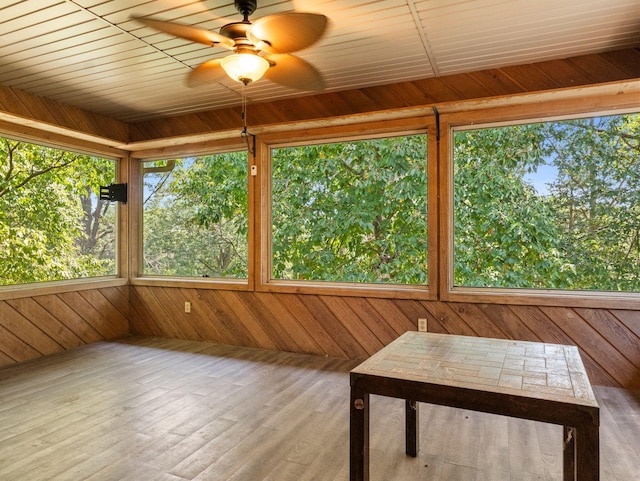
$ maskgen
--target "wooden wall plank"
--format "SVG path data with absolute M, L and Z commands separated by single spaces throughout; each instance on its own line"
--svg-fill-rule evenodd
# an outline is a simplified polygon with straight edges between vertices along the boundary
M 521 93 L 525 92 L 521 85 L 513 81 L 509 76 L 504 74 L 500 69 L 492 69 L 490 70 L 475 72 L 471 73 L 470 75 L 488 89 L 492 95 L 510 95 L 516 93 Z
M 353 359 L 365 359 L 367 357 L 367 350 L 350 331 L 332 311 L 327 306 L 323 301 L 321 296 L 309 295 L 305 295 L 303 301 L 308 308 L 325 328 L 335 342 L 338 342 L 344 350 L 348 358 Z
M 385 344 L 374 334 L 370 328 L 366 318 L 359 317 L 350 305 L 350 298 L 331 296 L 322 296 L 321 300 L 340 322 L 349 332 L 359 344 L 363 347 L 367 354 L 367 358 L 382 348 Z
M 111 328 L 108 334 L 109 337 L 115 337 L 120 335 L 129 331 L 128 320 L 107 298 L 100 290 L 84 290 L 79 292 L 82 297 L 104 318 Z
M 84 344 L 82 340 L 71 330 L 64 324 L 52 315 L 32 298 L 20 298 L 7 301 L 17 312 L 19 312 L 58 343 L 63 349 L 70 349 Z
M 103 339 L 97 330 L 93 327 L 89 321 L 83 318 L 56 295 L 45 295 L 34 298 L 39 304 L 53 316 L 62 322 L 80 338 L 85 343 L 97 342 Z
M 64 105 L 52 100 L 36 96 L 14 88 L 4 86 L 0 86 L 0 112 L 6 115 L 13 116 L 47 126 L 62 127 L 69 130 L 107 140 L 111 143 L 124 144 L 129 141 L 129 126 L 123 122 L 91 112 L 84 111 L 75 107 Z
M 89 321 L 94 329 L 99 333 L 100 339 L 107 339 L 116 338 L 122 335 L 115 325 L 108 319 L 103 316 L 101 312 L 88 301 L 84 298 L 84 291 L 68 292 L 58 294 L 58 297 L 79 315 L 83 319 Z
M 319 353 L 327 356 L 341 358 L 348 358 L 346 350 L 338 340 L 332 337 L 324 323 L 320 322 L 311 311 L 309 306 L 304 302 L 305 296 L 300 296 L 293 294 L 278 294 L 283 300 L 284 304 L 291 313 L 314 338 L 322 350 Z
M 564 323 L 564 320 L 571 315 L 573 311 L 569 308 L 559 307 L 551 307 L 517 306 L 520 311 L 520 317 L 527 319 L 527 324 L 534 327 L 535 332 L 541 341 L 550 343 L 563 344 L 574 344 L 569 336 L 557 325 Z M 553 323 L 552 319 L 557 321 Z
M 16 361 L 7 355 L 2 351 L 3 347 L 3 344 L 9 344 L 8 342 L 4 342 L 0 339 L 0 368 L 7 366 L 12 365 L 16 363 Z M 2 330 L 0 330 L 0 335 L 2 334 Z M 10 335 L 11 334 L 7 332 L 7 334 L 9 334 Z
M 261 323 L 250 311 L 234 291 L 218 291 L 220 297 L 233 313 L 237 315 L 238 321 L 246 326 L 246 330 L 251 333 L 255 341 L 254 347 L 263 347 L 267 349 L 282 349 L 283 342 L 274 332 L 273 330 L 268 333 L 265 328 Z M 277 344 L 280 340 L 280 345 Z
M 368 298 L 367 301 L 382 317 L 393 329 L 398 336 L 409 330 L 414 329 L 415 321 L 408 318 L 400 308 L 396 306 L 393 300 L 376 298 Z
M 277 348 L 283 350 L 282 346 L 290 346 L 290 349 L 284 349 L 294 352 L 301 352 L 301 349 L 294 334 L 281 323 L 279 318 L 274 315 L 262 301 L 262 300 L 250 292 L 243 291 L 239 291 L 234 294 L 238 299 L 246 308 L 248 314 L 256 321 L 254 322 L 262 327 L 268 325 L 270 329 L 264 331 L 277 347 Z
M 136 294 L 135 301 L 141 304 L 150 315 L 150 317 L 145 319 L 154 325 L 153 331 L 166 334 L 157 334 L 163 337 L 181 338 L 193 340 L 200 339 L 188 326 L 181 326 L 177 324 L 175 319 L 168 313 L 169 301 L 164 297 L 164 293 L 161 288 L 153 289 L 142 286 L 137 286 L 133 289 Z M 140 332 L 134 329 L 134 333 Z
M 44 332 L 11 306 L 8 302 L 0 302 L 0 323 L 4 328 L 13 333 L 20 333 L 23 341 L 42 355 L 50 354 L 61 350 L 61 346 Z
M 271 313 L 294 338 L 299 349 L 297 352 L 306 353 L 316 353 L 321 352 L 320 347 L 314 338 L 302 325 L 296 317 L 291 314 L 282 301 L 282 298 L 272 293 L 256 292 L 255 295 Z
M 190 302 L 192 307 L 190 313 L 180 312 L 181 318 L 185 320 L 196 333 L 193 339 L 199 338 L 205 341 L 212 339 L 218 340 L 222 338 L 220 323 L 210 317 L 211 311 L 207 308 L 202 308 L 204 301 L 196 289 L 190 289 L 182 288 L 173 293 L 178 296 L 175 303 L 178 306 L 183 306 L 185 302 Z M 228 339 L 225 344 L 230 342 Z
M 574 309 L 599 336 L 592 335 L 590 341 L 601 340 L 596 344 L 601 347 L 597 352 L 610 356 L 611 362 L 617 366 L 616 374 L 620 376 L 622 384 L 631 386 L 635 388 L 640 388 L 640 379 L 637 375 L 640 370 L 640 340 L 621 323 L 617 319 L 614 315 L 605 310 L 597 309 Z
M 346 299 L 349 305 L 361 322 L 367 325 L 375 335 L 378 340 L 385 346 L 398 337 L 398 333 L 389 323 L 371 304 L 366 298 L 358 297 L 355 297 Z M 396 306 L 403 312 L 404 316 L 410 319 L 419 317 L 408 314 L 397 302 Z M 405 301 L 415 308 L 417 301 Z M 423 308 L 421 312 L 425 312 Z
M 508 76 L 518 85 L 522 87 L 524 91 L 530 91 L 538 89 L 543 90 L 549 90 L 559 88 L 561 85 L 553 79 L 553 77 L 546 74 L 539 69 L 528 65 L 518 65 L 518 66 L 501 67 L 501 71 Z
M 129 322 L 122 312 L 129 312 L 127 288 L 116 288 L 118 294 L 111 288 L 102 291 L 98 289 L 74 292 L 64 294 L 19 298 L 0 301 L 0 365 L 24 361 L 98 341 L 123 337 L 129 334 Z
M 128 320 L 130 317 L 131 306 L 129 300 L 130 291 L 128 286 L 118 286 L 116 287 L 104 288 L 99 291 L 108 299 L 115 309 L 117 309 L 124 318 Z
M 637 311 L 627 310 L 612 310 L 611 313 L 618 319 L 631 331 L 640 339 L 640 320 Z
M 14 362 L 20 362 L 42 356 L 40 355 L 42 354 L 32 347 L 11 330 L 0 324 L 0 350 L 3 354 L 3 359 L 10 359 Z
M 443 302 L 423 302 L 431 314 L 444 330 L 444 332 L 451 334 L 462 335 L 477 336 L 477 334 L 455 311 L 451 306 Z
M 163 337 L 164 330 L 160 329 L 156 319 L 147 307 L 147 303 L 141 298 L 140 289 L 131 287 L 129 296 L 130 304 L 129 318 L 130 330 L 131 334 L 139 334 L 149 336 Z
M 251 333 L 243 323 L 241 323 L 237 316 L 227 305 L 220 296 L 217 291 L 200 291 L 199 294 L 205 301 L 210 310 L 208 317 L 211 321 L 218 323 L 219 333 L 216 341 L 224 344 L 235 344 L 241 346 L 256 346 L 258 343 Z
M 464 321 L 467 325 L 471 326 L 476 334 L 481 337 L 497 338 L 501 339 L 508 338 L 505 332 L 496 324 L 493 321 L 478 305 L 469 303 L 459 303 L 455 305 L 455 309 L 458 314 Z
M 529 326 L 526 325 L 516 313 L 521 312 L 517 306 L 506 306 L 481 304 L 479 307 L 487 316 L 494 320 L 497 325 L 507 336 L 507 338 L 529 341 L 539 341 L 540 339 Z
M 628 49 L 601 53 L 601 56 L 616 67 L 617 69 L 621 70 L 629 77 L 640 77 L 640 48 Z

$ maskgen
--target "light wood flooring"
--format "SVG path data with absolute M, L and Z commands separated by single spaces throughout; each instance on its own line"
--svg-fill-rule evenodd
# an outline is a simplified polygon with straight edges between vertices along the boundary
M 335 359 L 194 342 L 148 338 L 133 338 L 122 341 L 98 343 L 0 370 L 0 481 L 167 481 L 204 480 L 348 481 L 349 382 L 348 373 L 355 363 Z M 404 456 L 403 401 L 374 396 L 371 402 L 372 480 L 504 481 L 561 480 L 561 427 L 423 404 L 420 413 L 421 450 L 417 459 Z M 613 388 L 595 388 L 601 407 L 601 480 L 606 481 L 640 480 L 640 394 Z

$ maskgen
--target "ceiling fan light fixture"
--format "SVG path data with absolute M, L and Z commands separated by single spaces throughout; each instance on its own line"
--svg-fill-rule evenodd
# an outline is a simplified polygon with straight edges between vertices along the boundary
M 254 53 L 237 53 L 226 57 L 221 60 L 220 64 L 229 77 L 236 81 L 246 84 L 259 80 L 266 72 L 270 66 L 269 62 L 264 58 L 259 56 Z

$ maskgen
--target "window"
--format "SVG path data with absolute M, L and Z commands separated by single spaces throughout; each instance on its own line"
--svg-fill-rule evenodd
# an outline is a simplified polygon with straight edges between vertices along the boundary
M 271 221 L 271 279 L 278 280 L 328 281 L 352 283 L 427 284 L 427 135 L 410 135 L 387 138 L 276 148 L 271 150 Z
M 115 183 L 115 161 L 6 138 L 0 138 L 0 286 L 112 275 L 116 275 L 116 215 L 114 205 L 99 199 L 99 186 Z
M 227 278 L 247 278 L 247 256 L 248 248 L 247 237 L 248 223 L 247 156 L 245 152 L 237 152 L 149 162 L 143 162 L 143 271 L 145 275 Z
M 640 114 L 627 114 L 499 127 L 454 130 L 454 286 L 479 287 L 617 291 L 640 292 Z

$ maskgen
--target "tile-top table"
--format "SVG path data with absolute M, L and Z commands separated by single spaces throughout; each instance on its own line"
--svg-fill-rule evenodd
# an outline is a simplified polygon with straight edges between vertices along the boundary
M 406 399 L 406 454 L 416 457 L 418 450 L 418 402 L 423 402 L 556 424 L 563 426 L 563 468 L 565 481 L 599 481 L 599 408 L 576 346 L 427 333 L 407 332 L 351 371 L 350 442 L 350 481 L 365 481 L 369 480 L 369 395 L 374 394 Z

